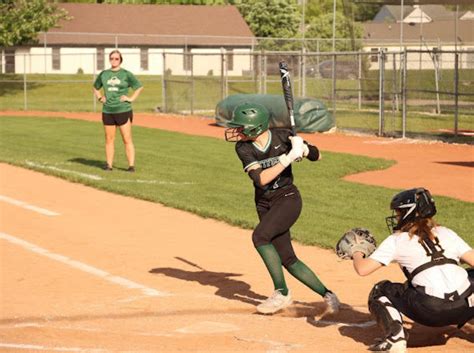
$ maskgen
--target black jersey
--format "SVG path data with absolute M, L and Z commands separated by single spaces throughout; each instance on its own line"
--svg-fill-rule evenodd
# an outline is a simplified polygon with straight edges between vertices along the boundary
M 290 129 L 276 128 L 269 130 L 269 139 L 267 145 L 262 149 L 257 144 L 252 141 L 238 141 L 235 147 L 237 154 L 242 162 L 244 171 L 247 172 L 250 167 L 254 165 L 259 164 L 262 169 L 267 169 L 279 163 L 278 156 L 288 153 L 291 149 L 291 143 L 288 137 L 292 135 Z M 257 200 L 268 191 L 275 190 L 291 185 L 293 182 L 293 177 L 291 164 L 271 182 L 263 187 L 259 186 L 254 182 L 255 192 L 255 199 Z

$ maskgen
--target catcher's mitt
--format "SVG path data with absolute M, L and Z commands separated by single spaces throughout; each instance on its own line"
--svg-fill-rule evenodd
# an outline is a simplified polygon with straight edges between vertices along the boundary
M 340 258 L 345 259 L 352 259 L 353 254 L 357 251 L 363 253 L 366 258 L 375 251 L 376 247 L 376 241 L 374 237 L 367 229 L 361 228 L 353 228 L 345 233 L 341 238 L 336 245 L 335 249 L 336 253 Z

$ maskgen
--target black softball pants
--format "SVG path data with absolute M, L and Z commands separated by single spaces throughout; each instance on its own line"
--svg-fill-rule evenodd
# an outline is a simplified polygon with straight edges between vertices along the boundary
M 298 261 L 291 242 L 290 227 L 297 221 L 302 209 L 302 201 L 301 196 L 297 188 L 293 185 L 281 189 L 267 193 L 257 201 L 256 206 L 260 222 L 254 230 L 252 240 L 255 247 L 271 244 L 273 245 L 281 258 L 282 265 L 286 268 Z
M 461 326 L 474 317 L 474 307 L 469 307 L 467 297 L 471 293 L 468 292 L 452 301 L 431 296 L 426 294 L 421 290 L 413 287 L 407 284 L 397 283 L 393 283 L 389 281 L 383 281 L 376 284 L 369 297 L 369 308 L 372 314 L 376 316 L 381 314 L 375 307 L 376 300 L 383 296 L 387 297 L 396 309 L 414 321 L 426 326 L 439 327 L 451 325 L 455 324 Z

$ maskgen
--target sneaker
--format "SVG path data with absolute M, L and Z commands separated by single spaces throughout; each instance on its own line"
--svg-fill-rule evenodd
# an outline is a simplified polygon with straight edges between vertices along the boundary
M 407 342 L 405 338 L 400 338 L 396 340 L 390 337 L 383 339 L 377 339 L 375 343 L 369 347 L 370 351 L 382 352 L 399 353 L 403 353 L 407 352 Z
M 277 312 L 291 305 L 292 301 L 291 293 L 289 291 L 286 296 L 282 294 L 279 290 L 275 290 L 270 297 L 263 302 L 257 306 L 257 312 L 264 314 L 272 314 Z
M 323 298 L 327 305 L 327 312 L 331 314 L 335 314 L 339 311 L 340 303 L 340 302 L 336 295 L 332 292 L 328 290 L 324 296 L 323 297 Z
M 135 167 L 134 166 L 130 166 L 127 170 L 129 172 L 135 172 Z
M 103 170 L 108 171 L 112 171 L 113 169 L 110 165 L 106 164 L 103 168 Z

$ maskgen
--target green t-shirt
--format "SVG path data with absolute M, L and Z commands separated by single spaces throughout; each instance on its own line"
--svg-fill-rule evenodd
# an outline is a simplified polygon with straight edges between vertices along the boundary
M 127 112 L 132 110 L 132 106 L 130 102 L 121 102 L 119 98 L 123 95 L 128 95 L 128 91 L 130 87 L 135 90 L 143 86 L 141 84 L 131 72 L 121 68 L 120 70 L 116 71 L 109 69 L 102 71 L 94 82 L 94 88 L 98 90 L 103 87 L 106 100 L 102 110 L 105 113 L 118 113 Z

